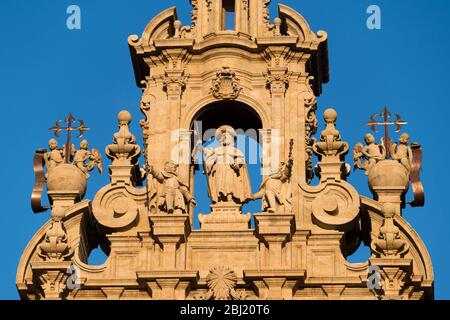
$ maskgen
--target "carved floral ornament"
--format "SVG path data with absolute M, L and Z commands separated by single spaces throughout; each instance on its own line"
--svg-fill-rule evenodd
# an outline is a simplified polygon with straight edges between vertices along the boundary
M 246 297 L 245 293 L 240 293 L 236 292 L 235 288 L 237 283 L 237 277 L 234 271 L 227 267 L 219 266 L 220 267 L 215 267 L 210 270 L 206 278 L 207 285 L 209 289 L 205 294 L 199 294 L 194 297 L 197 300 L 208 300 L 212 299 L 217 300 L 228 300 L 232 299 L 237 300 L 244 300 Z
M 237 98 L 241 92 L 242 88 L 240 84 L 240 80 L 236 77 L 236 73 L 229 68 L 231 67 L 222 67 L 222 69 L 216 72 L 215 78 L 213 79 L 212 84 L 211 92 L 213 96 L 217 99 L 224 100 L 233 100 Z

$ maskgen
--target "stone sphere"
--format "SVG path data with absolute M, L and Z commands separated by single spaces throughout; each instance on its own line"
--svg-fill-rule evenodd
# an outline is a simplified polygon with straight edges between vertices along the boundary
M 118 113 L 118 121 L 121 122 L 131 122 L 132 118 L 130 113 L 126 110 L 123 110 Z
M 81 199 L 84 195 L 87 187 L 85 174 L 77 167 L 71 164 L 61 164 L 51 169 L 47 174 L 47 189 L 49 192 L 68 191 L 75 191 L 79 194 Z
M 384 160 L 379 162 L 370 169 L 368 173 L 368 179 L 370 188 L 383 187 L 403 187 L 407 188 L 409 184 L 409 173 L 407 169 L 401 164 L 397 161 L 393 160 Z
M 336 120 L 337 118 L 337 113 L 334 109 L 330 108 L 324 111 L 324 120 L 327 122 L 332 122 Z

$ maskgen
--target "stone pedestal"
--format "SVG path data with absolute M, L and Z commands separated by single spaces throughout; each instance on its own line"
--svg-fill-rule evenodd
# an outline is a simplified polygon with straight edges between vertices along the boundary
M 295 229 L 295 216 L 291 214 L 269 214 L 263 213 L 254 215 L 256 227 L 256 233 L 260 240 L 267 245 L 269 254 L 269 267 L 275 269 L 280 269 L 287 266 L 283 266 L 283 258 L 282 253 L 284 244 L 291 239 Z
M 320 177 L 320 181 L 325 181 L 329 179 L 331 179 L 338 180 L 343 179 L 347 176 L 348 172 L 348 170 L 345 163 L 337 160 L 337 161 L 332 162 L 328 161 L 327 162 L 323 161 L 318 163 L 319 172 L 317 172 L 318 176 Z
M 407 187 L 401 186 L 379 186 L 373 187 L 371 189 L 374 195 L 375 200 L 376 200 L 382 204 L 391 206 L 395 211 L 395 215 L 401 215 L 404 204 L 404 196 L 407 190 Z
M 221 202 L 210 206 L 212 211 L 209 215 L 198 214 L 198 215 L 202 230 L 219 231 L 233 231 L 248 230 L 250 227 L 251 214 L 242 214 L 241 211 L 242 206 L 234 203 Z
M 53 208 L 55 207 L 59 207 L 65 209 L 75 204 L 76 203 L 80 202 L 81 198 L 81 197 L 78 190 L 67 190 L 65 191 L 49 191 L 48 194 L 49 199 L 51 204 Z
M 176 215 L 162 214 L 160 215 L 151 215 L 150 220 L 152 224 L 153 234 L 162 245 L 163 249 L 162 266 L 164 270 L 173 270 L 177 269 L 177 250 L 180 244 L 186 241 L 187 238 L 191 231 L 190 221 L 188 215 Z
M 188 295 L 191 288 L 196 285 L 199 279 L 199 271 L 168 271 L 164 270 L 164 271 L 137 272 L 138 282 L 145 283 L 153 300 L 185 300 Z
M 244 280 L 254 286 L 257 294 L 260 299 L 266 299 L 270 300 L 277 299 L 292 300 L 295 288 L 304 281 L 306 274 L 305 270 L 244 270 Z

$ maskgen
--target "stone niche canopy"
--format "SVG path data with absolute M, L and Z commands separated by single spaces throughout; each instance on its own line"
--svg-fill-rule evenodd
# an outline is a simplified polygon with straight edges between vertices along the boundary
M 17 272 L 16 283 L 22 299 L 310 299 L 432 299 L 434 291 L 432 263 L 424 244 L 403 216 L 409 173 L 397 159 L 387 164 L 381 158 L 377 168 L 387 167 L 402 173 L 402 185 L 370 186 L 374 193 L 373 199 L 362 196 L 346 179 L 351 170 L 345 160 L 350 148 L 339 132 L 337 112 L 332 109 L 318 111 L 317 100 L 329 78 L 327 32 L 313 32 L 304 18 L 295 10 L 279 3 L 277 12 L 269 12 L 270 0 L 189 0 L 192 7 L 191 24 L 185 27 L 179 20 L 175 6 L 156 15 L 145 28 L 141 36 L 129 35 L 128 43 L 137 86 L 143 90 L 139 105 L 141 132 L 130 132 L 131 114 L 123 110 L 119 115 L 117 131 L 111 144 L 104 149 L 109 161 L 110 183 L 98 190 L 93 200 L 83 199 L 84 194 L 52 188 L 49 193 L 51 218 L 31 239 L 22 256 Z M 234 143 L 239 130 L 255 133 L 261 150 L 261 186 L 251 185 L 244 151 Z M 346 259 L 361 246 L 371 247 L 371 258 L 360 263 L 351 263 Z M 98 246 L 109 256 L 102 265 L 90 265 L 87 258 Z M 211 199 L 210 212 L 198 212 L 194 190 Z M 242 212 L 243 204 L 262 198 L 262 206 L 259 212 Z M 202 155 L 202 166 L 207 188 L 199 190 L 193 174 L 201 174 L 198 155 Z M 389 181 L 379 169 L 368 173 L 369 181 Z M 218 141 L 218 147 L 207 147 L 204 135 L 207 131 Z M 196 214 L 201 224 L 199 229 L 193 228 Z

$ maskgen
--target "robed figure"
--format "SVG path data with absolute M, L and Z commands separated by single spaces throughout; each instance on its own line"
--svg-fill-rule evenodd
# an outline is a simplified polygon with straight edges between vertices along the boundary
M 204 170 L 208 180 L 208 188 L 209 196 L 214 204 L 221 202 L 233 202 L 238 204 L 242 204 L 250 200 L 252 196 L 250 183 L 244 154 L 240 150 L 235 147 L 235 140 L 236 134 L 234 129 L 230 126 L 224 125 L 217 129 L 215 136 L 221 146 L 214 148 L 204 148 L 200 146 L 203 156 L 203 162 Z

